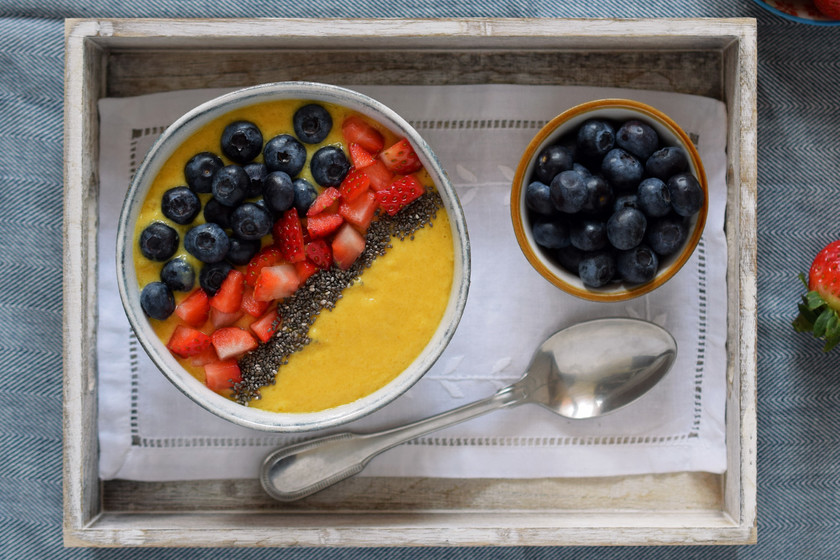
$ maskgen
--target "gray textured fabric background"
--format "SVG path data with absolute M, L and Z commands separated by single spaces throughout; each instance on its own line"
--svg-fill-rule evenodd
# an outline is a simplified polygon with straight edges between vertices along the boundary
M 789 328 L 802 289 L 796 277 L 825 243 L 840 237 L 840 179 L 840 112 L 836 109 L 840 87 L 840 27 L 816 27 L 793 23 L 766 12 L 748 0 L 634 0 L 473 0 L 392 2 L 353 0 L 203 2 L 198 0 L 19 1 L 0 1 L 0 271 L 0 504 L 0 557 L 33 559 L 46 558 L 226 558 L 310 560 L 315 558 L 528 559 L 559 558 L 656 559 L 838 558 L 840 553 L 840 354 L 822 355 L 817 344 Z M 237 550 L 63 549 L 61 535 L 62 490 L 61 360 L 63 19 L 67 17 L 270 17 L 754 17 L 758 19 L 759 201 L 758 481 L 759 545 L 739 547 L 590 548 L 344 549 Z

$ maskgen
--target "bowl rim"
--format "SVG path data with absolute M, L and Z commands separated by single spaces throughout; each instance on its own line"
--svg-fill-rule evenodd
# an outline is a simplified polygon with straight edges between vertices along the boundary
M 663 112 L 645 103 L 630 99 L 618 98 L 603 98 L 589 101 L 573 106 L 553 118 L 539 130 L 529 143 L 518 163 L 512 184 L 510 204 L 512 221 L 516 239 L 527 260 L 545 279 L 564 291 L 581 299 L 598 302 L 611 302 L 624 301 L 644 295 L 661 286 L 677 273 L 692 255 L 703 233 L 708 211 L 708 186 L 706 174 L 698 152 L 690 138 L 680 126 Z M 524 193 L 531 163 L 538 151 L 569 131 L 557 132 L 562 126 L 575 118 L 582 118 L 587 114 L 606 109 L 629 110 L 651 120 L 676 136 L 688 153 L 690 164 L 705 195 L 704 205 L 693 218 L 692 231 L 680 254 L 675 256 L 665 271 L 660 271 L 654 279 L 647 283 L 630 285 L 620 290 L 579 287 L 566 281 L 551 270 L 529 240 L 525 225 L 524 210 Z
M 155 365 L 172 384 L 193 401 L 211 413 L 241 426 L 272 432 L 298 432 L 318 430 L 344 424 L 370 414 L 391 402 L 410 388 L 431 368 L 451 340 L 463 314 L 469 289 L 471 266 L 471 251 L 464 212 L 450 179 L 429 145 L 405 119 L 384 104 L 362 93 L 335 85 L 304 81 L 286 81 L 261 84 L 239 89 L 220 95 L 193 108 L 174 121 L 153 144 L 134 173 L 121 210 L 117 229 L 116 252 L 117 284 L 124 310 L 138 341 Z M 320 411 L 304 413 L 277 413 L 242 405 L 210 390 L 181 366 L 155 334 L 139 303 L 139 288 L 133 261 L 135 224 L 142 202 L 161 167 L 186 138 L 211 121 L 233 110 L 263 102 L 282 99 L 294 99 L 326 102 L 345 107 L 370 117 L 397 134 L 409 139 L 440 194 L 449 218 L 454 250 L 454 269 L 453 283 L 443 317 L 429 342 L 408 367 L 383 387 L 353 402 Z

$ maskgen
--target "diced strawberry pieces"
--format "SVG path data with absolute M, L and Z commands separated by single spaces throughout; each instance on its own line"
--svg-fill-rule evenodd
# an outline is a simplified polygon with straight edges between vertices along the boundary
M 373 155 L 360 145 L 356 143 L 350 143 L 348 149 L 353 167 L 356 169 L 362 169 L 374 163 L 376 160 Z
M 339 189 L 342 201 L 352 201 L 368 190 L 371 182 L 370 177 L 359 169 L 352 168 L 340 185 Z
M 339 228 L 344 221 L 343 217 L 337 213 L 321 214 L 313 216 L 307 218 L 307 231 L 312 239 L 320 238 L 329 235 Z
M 366 230 L 372 220 L 378 205 L 374 192 L 367 190 L 363 195 L 349 202 L 342 202 L 339 209 L 339 213 L 347 222 L 352 224 L 362 230 Z
M 395 174 L 388 169 L 382 161 L 378 160 L 375 163 L 367 167 L 363 170 L 370 180 L 370 188 L 376 191 L 387 189 L 394 180 Z
M 210 300 L 205 291 L 201 288 L 197 288 L 184 299 L 175 309 L 175 314 L 188 325 L 195 327 L 200 327 L 206 322 L 209 315 L 210 307 Z
M 372 153 L 378 153 L 384 146 L 384 138 L 382 134 L 363 119 L 357 116 L 349 116 L 342 124 L 342 133 L 345 139 L 349 143 L 355 143 Z
M 225 360 L 238 357 L 249 351 L 256 349 L 258 346 L 256 339 L 247 331 L 241 328 L 235 327 L 225 327 L 214 331 L 210 337 L 213 346 L 220 360 Z
M 285 212 L 283 216 L 273 225 L 273 233 L 276 245 L 279 247 L 283 258 L 290 263 L 298 262 L 305 259 L 303 230 L 297 212 L 296 208 L 293 207 Z
M 247 285 L 242 298 L 241 308 L 240 309 L 249 315 L 254 317 L 258 317 L 264 314 L 270 303 L 266 301 L 256 301 L 253 296 L 254 289 L 248 286 Z
M 212 344 L 209 344 L 206 350 L 190 357 L 189 360 L 190 365 L 197 367 L 203 366 L 212 362 L 218 361 L 218 357 Z
M 211 323 L 214 329 L 231 326 L 241 319 L 244 315 L 243 311 L 239 309 L 229 313 L 220 311 L 215 308 L 211 308 L 210 313 L 210 317 Z
M 272 309 L 258 319 L 253 322 L 249 327 L 259 340 L 265 343 L 270 339 L 279 327 L 278 314 L 276 309 Z
M 233 268 L 228 274 L 217 292 L 210 300 L 211 307 L 225 313 L 232 313 L 240 308 L 245 285 L 244 280 L 245 274 Z
M 343 270 L 348 270 L 365 249 L 365 238 L 349 224 L 345 224 L 339 230 L 332 242 L 331 246 L 333 255 L 333 259 L 337 266 Z
M 248 264 L 246 269 L 245 280 L 246 284 L 251 287 L 255 286 L 257 279 L 262 268 L 269 266 L 273 266 L 280 263 L 283 259 L 281 249 L 277 246 L 266 246 L 257 253 Z
M 204 365 L 205 377 L 205 383 L 208 388 L 218 393 L 232 388 L 234 384 L 241 382 L 241 371 L 237 362 L 235 359 L 212 362 Z
M 380 154 L 380 158 L 388 169 L 394 173 L 402 175 L 407 175 L 422 169 L 422 163 L 411 145 L 407 139 L 403 138 L 385 150 Z
M 313 262 L 307 259 L 299 262 L 294 265 L 299 278 L 301 284 L 302 284 L 319 269 Z
M 174 354 L 182 358 L 193 356 L 199 354 L 207 349 L 210 345 L 211 339 L 204 333 L 194 328 L 183 325 L 178 325 L 173 332 L 167 344 L 167 348 Z
M 376 192 L 375 195 L 380 207 L 387 213 L 392 216 L 421 196 L 425 190 L 422 184 L 413 176 L 405 176 L 394 181 L 388 189 Z
M 330 246 L 322 239 L 316 239 L 308 244 L 306 247 L 306 252 L 307 258 L 319 268 L 324 270 L 329 268 L 332 264 L 332 252 Z
M 263 268 L 261 271 L 254 289 L 254 299 L 258 301 L 270 301 L 285 298 L 291 296 L 301 284 L 294 265 L 285 263 L 283 264 Z
M 334 187 L 328 187 L 321 192 L 315 199 L 310 207 L 307 211 L 307 216 L 309 217 L 314 216 L 325 211 L 337 201 L 340 195 L 339 190 Z

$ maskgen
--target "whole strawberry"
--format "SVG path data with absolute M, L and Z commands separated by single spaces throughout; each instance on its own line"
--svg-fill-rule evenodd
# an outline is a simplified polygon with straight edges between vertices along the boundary
M 820 13 L 829 18 L 835 20 L 840 20 L 840 0 L 814 0 L 814 5 Z
M 840 342 L 840 275 L 840 241 L 835 241 L 828 245 L 818 253 L 811 266 L 807 283 L 803 275 L 799 276 L 810 291 L 802 297 L 802 301 L 799 305 L 799 314 L 792 324 L 797 332 L 811 332 L 816 338 L 825 340 L 824 351 L 829 351 Z

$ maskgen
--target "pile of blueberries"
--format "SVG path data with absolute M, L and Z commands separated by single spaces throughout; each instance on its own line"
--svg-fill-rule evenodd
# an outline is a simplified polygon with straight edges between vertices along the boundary
M 214 295 L 232 267 L 246 265 L 260 249 L 262 237 L 270 233 L 275 220 L 293 206 L 303 216 L 318 195 L 316 187 L 299 175 L 308 161 L 305 144 L 318 144 L 326 138 L 333 126 L 331 114 L 320 104 L 307 104 L 293 114 L 293 134 L 280 134 L 263 143 L 263 134 L 253 122 L 239 120 L 226 126 L 220 140 L 221 152 L 233 163 L 226 165 L 218 155 L 210 152 L 199 152 L 186 163 L 184 171 L 187 185 L 174 187 L 165 192 L 160 202 L 163 215 L 176 224 L 191 225 L 202 210 L 201 194 L 213 194 L 203 206 L 204 223 L 192 226 L 183 237 L 184 249 L 202 263 L 198 281 L 209 296 Z M 141 293 L 141 305 L 149 317 L 164 319 L 174 311 L 173 291 L 191 291 L 197 278 L 193 268 L 184 258 L 174 258 L 180 243 L 178 232 L 163 221 L 153 221 L 142 231 L 139 241 L 140 251 L 147 259 L 166 263 L 161 270 L 161 281 L 148 284 Z M 350 163 L 341 147 L 326 145 L 314 152 L 309 163 L 312 178 L 322 187 L 338 187 L 350 169 Z M 254 161 L 262 152 L 263 162 Z
M 560 266 L 579 276 L 585 287 L 596 288 L 618 281 L 634 284 L 648 282 L 656 276 L 661 259 L 679 251 L 688 237 L 692 217 L 700 211 L 705 201 L 705 194 L 698 180 L 690 171 L 688 156 L 680 146 L 662 146 L 658 133 L 648 124 L 638 119 L 617 122 L 593 118 L 582 123 L 575 131 L 543 149 L 538 155 L 525 194 L 528 219 L 535 242 Z

